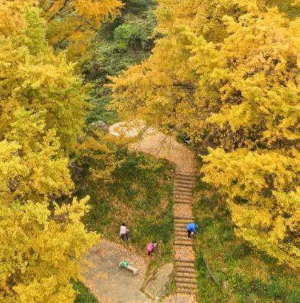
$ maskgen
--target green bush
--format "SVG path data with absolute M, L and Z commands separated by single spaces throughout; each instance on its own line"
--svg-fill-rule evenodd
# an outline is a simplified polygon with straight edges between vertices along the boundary
M 123 50 L 128 50 L 130 43 L 134 38 L 136 29 L 132 24 L 126 24 L 126 23 L 121 25 L 114 30 L 114 35 L 113 35 L 116 47 L 116 49 Z
M 85 286 L 82 282 L 72 280 L 73 287 L 77 292 L 78 293 L 76 299 L 74 303 L 98 303 L 98 301 L 93 294 L 91 294 L 89 290 Z

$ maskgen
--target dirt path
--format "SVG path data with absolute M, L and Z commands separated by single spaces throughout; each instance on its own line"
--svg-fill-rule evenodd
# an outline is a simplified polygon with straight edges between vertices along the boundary
M 189 172 L 194 171 L 195 167 L 194 155 L 187 147 L 182 144 L 178 143 L 175 138 L 169 137 L 158 131 L 153 130 L 149 129 L 143 136 L 141 140 L 136 143 L 130 145 L 130 149 L 137 151 L 141 151 L 151 155 L 157 158 L 166 159 L 175 164 L 177 171 L 185 172 Z
M 172 136 L 168 136 L 157 130 L 153 128 L 145 128 L 143 124 L 139 125 L 127 125 L 122 122 L 114 125 L 110 127 L 110 133 L 118 136 L 122 135 L 126 137 L 133 137 L 140 136 L 138 141 L 129 145 L 129 149 L 136 151 L 141 151 L 145 153 L 149 154 L 157 158 L 166 159 L 171 162 L 175 164 L 177 172 L 194 172 L 195 168 L 195 160 L 194 153 L 190 150 L 184 145 L 180 143 Z

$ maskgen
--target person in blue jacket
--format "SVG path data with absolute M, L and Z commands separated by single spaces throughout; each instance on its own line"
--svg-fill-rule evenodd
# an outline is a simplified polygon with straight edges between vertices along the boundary
M 188 223 L 186 229 L 187 227 L 188 237 L 189 238 L 193 237 L 192 236 L 192 234 L 196 234 L 197 232 L 197 224 L 193 222 L 192 223 Z

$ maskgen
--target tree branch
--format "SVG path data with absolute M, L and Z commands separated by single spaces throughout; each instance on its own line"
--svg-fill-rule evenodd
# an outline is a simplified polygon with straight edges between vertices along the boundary
M 48 19 L 48 22 L 50 22 L 58 16 L 65 8 L 69 2 L 71 0 L 65 0 L 61 8 L 53 15 Z M 53 6 L 55 1 L 53 1 L 53 5 L 51 6 Z

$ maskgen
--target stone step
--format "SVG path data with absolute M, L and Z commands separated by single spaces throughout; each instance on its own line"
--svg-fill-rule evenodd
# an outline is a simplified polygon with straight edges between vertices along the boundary
M 181 231 L 186 230 L 187 223 L 181 223 L 177 222 L 177 224 L 175 221 L 175 231 L 177 227 L 178 231 L 180 228 Z
M 196 289 L 191 289 L 179 288 L 179 286 L 176 290 L 176 293 L 179 294 L 190 294 L 192 295 L 196 293 Z
M 175 270 L 176 270 L 176 274 L 177 272 L 180 273 L 191 273 L 196 274 L 196 272 L 195 268 L 188 267 L 182 266 L 177 266 Z
M 180 190 L 175 188 L 173 191 L 173 196 L 181 195 L 182 196 L 192 197 L 192 191 L 189 190 L 187 191 L 180 189 Z
M 174 222 L 175 230 L 177 227 L 178 231 L 186 231 L 187 234 L 187 228 L 186 230 L 187 225 L 191 222 L 193 222 L 192 220 L 184 221 L 179 221 L 175 220 Z
M 193 246 L 193 243 L 188 241 L 179 240 L 175 240 L 174 245 L 179 246 Z
M 180 230 L 182 231 L 175 231 L 175 236 L 178 237 L 185 237 L 183 238 L 188 239 L 188 235 L 187 231 L 186 231 Z
M 175 183 L 190 184 L 195 185 L 195 182 L 196 184 L 194 177 L 193 179 L 189 178 L 179 177 L 175 177 L 174 180 Z
M 181 227 L 179 228 L 185 227 L 186 229 L 187 224 L 191 223 L 192 222 L 194 221 L 192 220 L 181 220 L 183 221 L 179 220 L 175 220 L 174 223 L 175 227 Z
M 178 182 L 174 182 L 174 188 L 181 188 L 188 189 L 192 191 L 195 186 L 194 184 L 186 183 Z
M 178 177 L 174 179 L 174 183 L 177 184 L 184 184 L 191 185 L 195 186 L 196 182 L 195 183 L 195 179 L 194 179 L 178 178 Z
M 179 230 L 175 231 L 175 237 L 183 237 L 187 238 L 188 234 L 186 231 L 180 230 L 181 231 L 177 231 Z
M 186 225 L 188 224 L 184 223 L 175 223 L 175 232 L 176 230 L 181 231 L 186 231 Z
M 175 230 L 175 238 L 178 237 L 186 237 L 184 238 L 188 239 L 188 232 L 187 234 L 186 230 L 183 230 L 183 229 L 179 231 L 180 233 L 181 234 L 177 233 L 178 231 L 179 230 Z
M 177 288 L 184 289 L 197 289 L 197 285 L 196 283 L 192 284 L 194 283 L 176 283 Z
M 175 203 L 180 202 L 186 202 L 184 203 L 192 204 L 192 198 L 184 197 L 174 197 L 174 199 L 173 199 Z
M 186 190 L 193 191 L 194 185 L 183 184 L 181 183 L 182 184 L 175 183 L 174 186 L 174 190 L 177 189 L 181 189 Z
M 184 259 L 180 259 L 182 258 L 178 259 L 178 258 L 174 260 L 176 264 L 181 263 L 179 262 L 190 263 L 194 265 L 194 261 L 196 260 Z
M 192 200 L 190 199 L 174 199 L 174 203 L 177 204 L 187 204 L 192 206 L 193 204 Z
M 182 223 L 178 223 L 176 224 L 175 222 L 175 235 L 178 231 L 178 234 L 176 235 L 180 236 L 184 236 L 184 235 L 188 236 L 188 233 L 186 227 L 187 224 L 186 223 L 180 224 Z
M 175 174 L 175 180 L 179 178 L 184 179 L 195 180 L 195 175 L 192 173 L 190 173 L 186 174 L 182 173 L 179 172 Z
M 186 236 L 188 235 L 175 235 L 175 242 L 191 242 L 191 240 Z
M 197 283 L 195 278 L 193 277 L 184 277 L 186 278 L 180 277 L 175 277 L 175 282 L 178 282 L 195 284 Z
M 186 217 L 182 216 L 175 216 L 174 220 L 175 219 L 176 220 L 185 221 L 183 222 L 191 220 L 195 220 L 195 217 L 191 216 L 184 216 Z
M 177 188 L 174 188 L 173 193 L 173 195 L 180 195 L 192 197 L 192 192 L 191 190 L 187 190 L 180 188 L 181 189 Z
M 179 187 L 194 188 L 195 186 L 196 185 L 194 181 L 179 179 L 175 179 L 174 182 L 174 187 Z
M 187 201 L 181 200 L 177 201 L 179 200 L 176 201 L 175 199 L 174 204 L 176 204 L 180 205 L 178 204 L 183 205 L 190 205 L 192 208 L 193 204 L 192 201 Z
M 173 189 L 174 194 L 176 192 L 178 192 L 192 194 L 193 192 L 192 188 L 188 188 L 175 186 Z
M 173 197 L 174 200 L 182 200 L 193 201 L 193 199 L 192 195 L 190 195 L 183 193 L 176 193 Z
M 179 205 L 192 205 L 191 202 L 177 202 L 174 204 Z
M 180 278 L 191 278 L 196 279 L 196 273 L 192 272 L 175 272 L 175 277 Z
M 176 268 L 179 267 L 191 268 L 195 269 L 194 264 L 195 263 L 190 262 L 178 261 L 180 262 L 176 262 L 175 265 Z
M 186 229 L 187 228 L 180 228 L 182 229 L 178 228 L 176 229 L 175 230 L 175 234 L 176 236 L 176 232 L 180 232 L 182 234 L 180 235 L 185 235 L 187 238 L 188 235 Z
M 176 232 L 175 230 L 175 236 L 178 240 L 178 238 L 191 239 L 189 238 L 188 237 L 188 233 L 186 232 L 181 231 L 183 232 Z
M 193 196 L 191 195 L 186 195 L 182 194 L 184 195 L 177 194 L 175 195 L 174 193 L 173 198 L 175 200 L 180 200 L 187 201 L 191 201 L 193 200 Z
M 191 200 L 189 201 L 193 200 L 193 198 L 192 194 L 180 192 L 174 192 L 173 198 L 174 200 L 178 199 L 183 200 Z
M 194 221 L 194 218 L 178 219 L 174 218 L 174 224 L 182 225 L 186 224 L 185 225 L 189 223 Z
M 174 187 L 182 187 L 191 189 L 195 187 L 195 183 L 191 181 L 183 180 L 174 180 Z
M 193 202 L 193 198 L 194 197 L 183 194 L 175 194 L 177 195 L 173 196 L 173 200 L 176 201 L 180 200 L 181 201 L 186 202 L 190 202 L 191 205 Z
M 174 188 L 173 193 L 173 195 L 177 195 L 190 196 L 192 197 L 192 193 L 193 194 L 191 190 L 179 188 Z
M 188 235 L 187 231 L 185 230 L 187 229 L 176 229 L 175 232 L 175 236 L 176 236 L 183 237 L 181 236 L 187 237 Z

